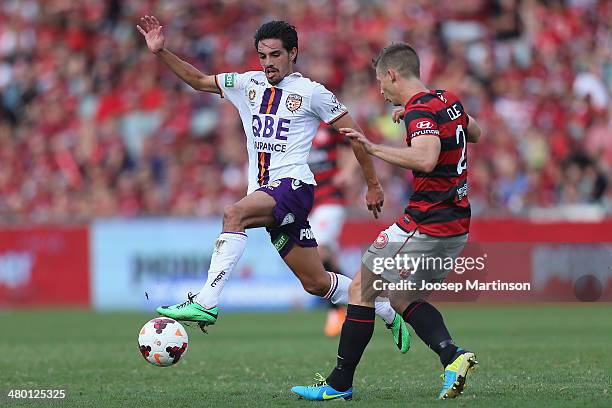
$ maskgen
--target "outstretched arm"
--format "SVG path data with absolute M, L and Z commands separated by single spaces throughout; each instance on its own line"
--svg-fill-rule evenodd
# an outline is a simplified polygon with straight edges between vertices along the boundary
M 436 137 L 425 136 L 412 138 L 411 146 L 404 148 L 400 148 L 375 144 L 368 140 L 361 132 L 351 128 L 344 128 L 339 130 L 353 141 L 361 144 L 368 153 L 394 165 L 409 169 L 428 173 L 434 169 L 438 160 L 441 148 L 440 139 Z
M 140 19 L 142 25 L 137 25 L 137 29 L 145 38 L 148 48 L 156 55 L 183 81 L 196 90 L 214 93 L 221 93 L 220 88 L 216 85 L 215 75 L 206 75 L 168 50 L 164 47 L 165 37 L 162 31 L 163 27 L 154 16 L 146 15 Z
M 339 188 L 344 188 L 355 183 L 359 173 L 360 166 L 358 161 L 357 161 L 349 142 L 347 145 L 342 144 L 337 147 L 338 156 L 337 159 L 339 170 L 333 178 L 331 182 Z M 342 134 L 344 142 L 344 135 Z
M 361 143 L 355 141 L 351 139 L 350 142 L 355 156 L 361 167 L 368 189 L 366 196 L 366 202 L 368 209 L 372 211 L 375 217 L 378 218 L 378 213 L 380 212 L 384 202 L 384 194 L 380 184 L 371 158 Z M 350 127 L 362 131 L 358 124 L 351 118 L 349 114 L 345 114 L 331 124 L 335 129 L 339 130 Z

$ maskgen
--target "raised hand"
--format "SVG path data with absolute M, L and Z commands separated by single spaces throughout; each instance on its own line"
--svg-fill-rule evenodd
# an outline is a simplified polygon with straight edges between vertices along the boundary
M 402 121 L 405 115 L 405 108 L 403 107 L 397 107 L 399 108 L 395 108 L 392 113 L 392 118 L 394 123 L 400 123 L 401 119 Z
M 371 211 L 377 220 L 379 213 L 381 213 L 384 201 L 384 193 L 382 188 L 380 184 L 372 186 L 368 186 L 366 194 L 366 204 L 367 208 Z
M 371 141 L 366 138 L 363 134 L 351 128 L 342 128 L 338 130 L 352 140 L 359 142 L 363 146 L 367 153 L 372 154 L 374 145 Z
M 153 53 L 157 53 L 164 48 L 165 37 L 162 31 L 163 25 L 162 27 L 156 17 L 146 15 L 141 18 L 141 25 L 136 26 L 138 30 L 145 38 L 148 47 Z

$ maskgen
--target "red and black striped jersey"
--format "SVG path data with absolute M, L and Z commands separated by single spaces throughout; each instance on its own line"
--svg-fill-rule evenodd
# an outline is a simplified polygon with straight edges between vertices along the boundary
M 406 105 L 404 120 L 407 132 L 407 142 L 408 146 L 415 137 L 439 137 L 441 144 L 441 151 L 435 168 L 429 173 L 413 171 L 412 193 L 404 215 L 397 223 L 406 230 L 412 230 L 412 223 L 416 224 L 418 230 L 422 233 L 434 236 L 450 236 L 466 234 L 469 230 L 471 212 L 468 197 L 467 143 L 466 138 L 468 116 L 457 96 L 450 92 L 441 90 L 421 92 L 413 96 Z
M 339 146 L 347 146 L 348 142 L 344 136 L 329 126 L 323 125 L 318 130 L 314 138 L 308 161 L 311 170 L 314 174 L 317 185 L 315 189 L 314 207 L 323 204 L 343 204 L 344 199 L 342 190 L 333 184 L 333 178 L 339 172 L 338 151 Z

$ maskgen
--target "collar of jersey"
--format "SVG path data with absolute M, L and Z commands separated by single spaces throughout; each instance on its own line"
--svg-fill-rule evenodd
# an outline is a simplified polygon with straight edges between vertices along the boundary
M 277 84 L 273 86 L 277 87 L 279 85 L 283 84 L 287 79 L 292 78 L 297 78 L 302 77 L 302 74 L 298 72 L 293 72 L 285 77 Z
M 432 92 L 430 91 L 426 91 L 428 92 L 422 91 L 421 91 L 411 97 L 407 103 L 406 102 L 405 108 L 408 108 L 409 105 L 411 105 L 419 98 Z

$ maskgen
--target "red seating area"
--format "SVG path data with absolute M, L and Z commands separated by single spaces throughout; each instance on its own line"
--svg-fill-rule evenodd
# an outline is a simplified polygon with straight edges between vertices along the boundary
M 240 119 L 232 106 L 215 95 L 199 94 L 187 88 L 149 52 L 135 27 L 141 14 L 155 14 L 165 27 L 167 47 L 208 73 L 243 71 L 259 68 L 252 37 L 258 25 L 271 18 L 286 19 L 297 27 L 301 44 L 297 70 L 335 91 L 371 138 L 396 145 L 403 143 L 404 129 L 390 121 L 391 108 L 381 97 L 369 63 L 379 49 L 393 41 L 408 41 L 420 52 L 423 80 L 433 89 L 446 88 L 460 94 L 469 113 L 478 119 L 484 130 L 483 142 L 469 150 L 470 196 L 475 216 L 521 216 L 533 209 L 579 204 L 592 205 L 607 211 L 612 207 L 612 119 L 610 98 L 612 83 L 612 3 L 604 0 L 564 1 L 473 0 L 463 1 L 362 1 L 352 0 L 295 2 L 201 1 L 126 1 L 6 0 L 0 3 L 0 219 L 4 222 L 79 222 L 106 216 L 202 216 L 222 214 L 223 206 L 244 195 L 246 153 Z M 409 193 L 409 173 L 377 163 L 386 191 L 389 212 L 402 208 Z M 355 199 L 354 216 L 368 216 Z M 349 194 L 353 199 L 360 194 L 358 185 Z

